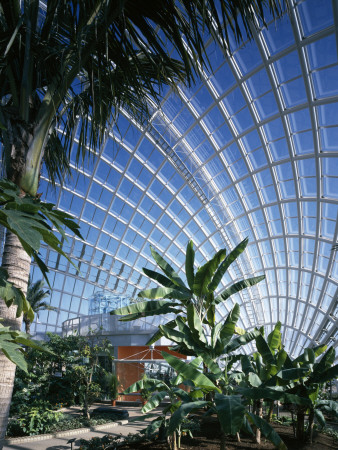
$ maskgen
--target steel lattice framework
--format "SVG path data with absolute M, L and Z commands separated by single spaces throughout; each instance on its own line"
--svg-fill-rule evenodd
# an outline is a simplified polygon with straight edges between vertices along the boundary
M 266 273 L 266 281 L 240 295 L 234 296 L 218 309 L 219 317 L 225 316 L 236 301 L 241 305 L 241 326 L 247 329 L 264 324 L 269 332 L 278 319 L 282 322 L 285 349 L 294 355 L 311 344 L 327 342 L 337 346 L 338 309 L 337 305 L 338 265 L 333 245 L 337 242 L 338 182 L 338 68 L 337 51 L 338 5 L 336 0 L 292 1 L 289 14 L 276 23 L 272 21 L 243 46 L 227 56 L 213 42 L 208 48 L 213 71 L 192 89 L 179 87 L 179 93 L 167 92 L 160 111 L 155 109 L 148 124 L 133 123 L 124 113 L 98 153 L 89 158 L 83 171 L 72 166 L 73 178 L 53 191 L 46 176 L 42 176 L 41 191 L 62 210 L 71 211 L 80 221 L 84 242 L 70 237 L 64 248 L 79 265 L 81 272 L 78 276 L 67 261 L 45 247 L 42 254 L 51 272 L 52 293 L 50 302 L 60 310 L 41 312 L 34 329 L 38 333 L 60 331 L 63 320 L 87 313 L 88 299 L 95 290 L 104 289 L 136 297 L 138 290 L 151 286 L 141 267 L 153 267 L 149 244 L 153 245 L 180 271 L 184 270 L 185 247 L 189 239 L 194 240 L 198 265 L 202 264 L 221 247 L 231 249 L 248 235 L 250 240 L 246 253 L 223 280 L 223 289 L 233 280 Z M 42 277 L 34 267 L 34 279 Z

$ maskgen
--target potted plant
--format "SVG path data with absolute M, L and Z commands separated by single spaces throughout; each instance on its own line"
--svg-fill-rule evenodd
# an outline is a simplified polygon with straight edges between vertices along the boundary
M 151 394 L 148 389 L 140 389 L 141 403 L 143 407 L 147 402 L 151 396 Z
M 117 374 L 111 374 L 110 387 L 110 394 L 111 398 L 112 406 L 116 406 L 116 400 L 118 396 L 118 388 L 120 384 L 120 383 L 116 375 Z
M 142 378 L 143 382 L 143 386 L 140 390 L 139 392 L 141 397 L 141 402 L 142 406 L 144 406 L 152 395 L 152 391 L 151 393 L 149 389 L 151 387 L 147 385 L 147 376 L 145 373 Z

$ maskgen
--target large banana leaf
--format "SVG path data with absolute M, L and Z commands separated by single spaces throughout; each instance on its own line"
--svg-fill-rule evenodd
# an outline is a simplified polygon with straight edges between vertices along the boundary
M 232 336 L 234 333 L 236 324 L 240 316 L 240 308 L 238 304 L 236 303 L 235 305 L 228 315 L 220 331 L 220 337 L 222 341 L 227 338 Z
M 326 413 L 334 413 L 338 418 L 338 403 L 337 401 L 329 400 L 321 400 L 317 402 L 316 407 L 317 408 L 323 409 Z
M 310 348 L 306 348 L 302 354 L 293 361 L 293 363 L 295 367 L 299 364 L 304 365 L 309 365 L 309 364 L 313 365 L 315 361 L 316 355 L 315 357 L 315 352 Z
M 251 371 L 248 375 L 248 383 L 253 387 L 258 387 L 262 385 L 262 382 L 259 376 L 256 374 L 252 372 Z
M 208 287 L 209 291 L 215 291 L 219 284 L 222 278 L 229 267 L 245 249 L 248 243 L 248 238 L 246 238 L 233 250 L 229 253 L 229 254 L 224 260 L 217 270 L 211 282 Z
M 185 284 L 184 283 L 175 271 L 170 265 L 167 261 L 166 262 L 158 252 L 151 246 L 150 247 L 152 256 L 158 265 L 172 282 L 176 285 L 186 288 Z
M 201 362 L 204 360 L 200 357 L 196 358 L 195 358 L 187 364 L 197 369 L 201 364 Z M 183 383 L 185 379 L 183 376 L 178 373 L 176 377 L 172 382 L 172 385 L 176 386 Z
M 150 378 L 147 378 L 139 380 L 131 385 L 126 389 L 125 388 L 124 394 L 127 394 L 137 392 L 141 390 L 142 389 L 148 389 L 152 388 L 157 389 L 161 389 L 163 386 L 163 382 L 160 380 Z
M 309 349 L 311 348 L 306 348 L 302 354 L 300 355 L 295 359 L 293 361 L 294 367 L 298 364 L 310 363 L 309 362 L 309 350 L 314 353 L 316 359 L 316 357 L 317 357 L 325 351 L 327 347 L 326 345 L 321 345 L 316 347 Z M 311 354 L 311 358 L 313 361 L 313 357 Z
M 276 362 L 273 354 L 268 344 L 265 340 L 262 335 L 258 335 L 256 339 L 256 343 L 257 349 L 261 355 L 263 360 L 265 364 L 275 364 Z
M 191 365 L 187 364 L 180 359 L 172 355 L 162 351 L 162 355 L 172 368 L 174 368 L 176 372 L 184 377 L 185 379 L 190 380 L 198 387 L 210 389 L 215 391 L 220 393 L 220 391 L 212 382 L 207 376 L 202 373 L 196 368 Z M 202 358 L 199 359 L 202 361 Z
M 189 286 L 191 290 L 193 290 L 194 280 L 195 275 L 194 274 L 194 265 L 195 253 L 193 247 L 193 242 L 189 240 L 186 251 L 185 269 L 187 281 Z
M 280 437 L 271 426 L 270 424 L 265 421 L 265 420 L 254 414 L 247 412 L 246 414 L 250 422 L 252 423 L 258 428 L 262 431 L 263 435 L 275 445 L 278 450 L 287 450 L 287 448 L 283 441 L 282 441 Z
M 312 378 L 313 381 L 316 382 L 324 383 L 335 379 L 338 378 L 338 365 L 336 365 L 321 373 L 323 374 L 316 376 L 316 378 Z
M 251 363 L 249 356 L 245 355 L 241 355 L 241 364 L 243 372 L 247 375 L 251 372 L 254 373 L 254 368 L 252 364 Z
M 322 373 L 327 369 L 331 367 L 334 361 L 335 357 L 335 349 L 331 346 L 322 357 L 320 361 L 316 364 L 314 365 L 314 369 L 313 378 L 316 379 L 320 379 Z
M 145 344 L 149 346 L 157 342 L 163 335 L 162 331 L 159 328 L 155 333 Z M 166 327 L 169 328 L 174 329 L 176 326 L 176 320 L 173 320 L 166 323 Z
M 234 435 L 241 429 L 243 423 L 245 408 L 246 407 L 242 404 L 240 396 L 236 395 L 227 396 L 223 394 L 215 393 L 215 405 L 219 421 L 225 434 L 229 434 Z
M 267 341 L 269 346 L 271 350 L 279 350 L 281 347 L 281 323 L 282 322 L 278 321 L 273 331 L 268 335 L 268 339 Z
M 205 353 L 198 355 L 201 356 L 203 358 L 203 362 L 209 369 L 211 373 L 211 374 L 215 375 L 216 379 L 220 379 L 222 377 L 223 373 L 219 366 L 210 355 L 210 352 L 206 351 Z
M 180 304 L 165 300 L 159 300 L 155 301 L 148 301 L 130 304 L 124 307 L 115 310 L 110 312 L 110 314 L 115 315 L 125 315 L 118 320 L 120 321 L 129 321 L 144 317 L 163 314 L 172 313 L 178 314 L 181 310 L 180 309 Z
M 142 413 L 146 413 L 152 410 L 158 406 L 159 406 L 167 394 L 168 393 L 164 390 L 157 393 L 154 393 L 144 406 L 142 408 Z
M 260 331 L 256 329 L 253 330 L 235 338 L 231 340 L 231 342 L 225 346 L 224 351 L 224 353 L 229 353 L 235 350 L 241 346 L 246 344 L 256 338 L 260 335 Z
M 214 257 L 197 270 L 194 280 L 193 289 L 194 294 L 198 297 L 201 297 L 209 292 L 210 290 L 208 286 L 215 272 L 220 264 L 224 259 L 226 255 L 226 250 L 221 248 L 214 256 Z
M 143 268 L 143 272 L 150 278 L 156 281 L 160 284 L 165 287 L 176 289 L 178 290 L 186 293 L 186 292 L 190 293 L 189 289 L 188 289 L 184 286 L 178 285 L 174 283 L 168 278 L 160 273 L 154 271 L 147 268 Z
M 211 330 L 211 347 L 214 348 L 216 347 L 220 332 L 221 329 L 223 325 L 222 322 L 219 322 L 219 323 L 213 326 Z
M 320 410 L 316 409 L 314 411 L 315 418 L 316 418 L 318 422 L 321 427 L 325 427 L 326 426 L 326 422 L 325 418 L 323 414 Z
M 187 308 L 187 321 L 192 334 L 195 338 L 197 340 L 199 340 L 205 343 L 207 343 L 207 339 L 206 339 L 202 324 L 202 323 L 194 305 L 190 304 Z
M 282 390 L 278 390 L 265 387 L 257 387 L 253 388 L 241 387 L 237 387 L 236 392 L 250 399 L 256 400 L 261 399 L 265 399 L 278 400 L 284 403 L 292 403 L 306 406 L 311 407 L 312 403 L 309 399 L 305 398 L 292 394 L 287 393 Z
M 194 339 L 194 337 L 187 326 L 186 329 L 189 330 L 185 332 L 167 327 L 164 325 L 160 325 L 159 328 L 164 336 L 169 340 L 177 343 L 181 347 L 182 345 L 192 352 L 192 354 L 197 354 L 203 350 L 203 344 Z M 201 343 L 202 347 L 199 346 Z M 176 321 L 177 323 L 177 318 Z
M 235 283 L 224 291 L 223 292 L 223 293 L 215 298 L 215 303 L 218 304 L 225 301 L 226 300 L 232 295 L 239 292 L 244 289 L 246 288 L 254 285 L 265 279 L 265 275 L 261 275 L 263 276 L 254 277 L 244 280 Z
M 294 381 L 299 379 L 309 374 L 309 369 L 308 367 L 302 368 L 303 367 L 299 368 L 287 369 L 282 370 L 277 373 L 277 377 L 282 379 L 283 380 Z
M 189 292 L 182 292 L 175 288 L 175 289 L 171 288 L 160 287 L 156 288 L 153 288 L 141 291 L 138 293 L 138 297 L 143 298 L 147 298 L 153 300 L 164 298 L 172 299 L 177 300 L 188 300 L 192 297 L 191 296 Z
M 283 349 L 279 351 L 275 358 L 276 360 L 277 371 L 279 372 L 283 367 L 287 369 L 288 368 L 292 368 L 292 366 L 293 365 L 289 366 L 286 364 L 288 356 L 286 351 Z
M 172 434 L 180 425 L 183 421 L 188 415 L 191 411 L 201 408 L 207 405 L 209 403 L 206 401 L 194 401 L 196 402 L 185 403 L 180 406 L 174 413 L 170 419 L 168 429 L 168 434 Z

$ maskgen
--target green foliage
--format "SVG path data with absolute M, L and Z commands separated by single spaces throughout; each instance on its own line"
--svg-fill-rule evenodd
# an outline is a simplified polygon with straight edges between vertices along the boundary
M 7 434 L 10 436 L 14 433 L 21 433 L 18 435 L 33 435 L 42 434 L 48 432 L 50 426 L 62 420 L 63 418 L 63 413 L 54 409 L 52 405 L 48 402 L 40 400 L 31 405 L 22 405 L 19 417 L 10 423 Z
M 42 310 L 54 310 L 58 309 L 43 301 L 44 298 L 48 297 L 50 293 L 49 290 L 44 290 L 44 280 L 39 280 L 33 283 L 30 275 L 29 274 L 28 282 L 26 298 L 33 312 L 38 314 Z M 23 320 L 25 324 L 25 331 L 29 334 L 30 330 L 30 326 L 34 318 L 28 312 L 24 312 Z
M 66 227 L 76 235 L 82 239 L 79 229 L 79 225 L 75 222 L 72 216 L 64 212 L 56 210 L 52 204 L 41 202 L 39 198 L 35 198 L 28 195 L 23 196 L 18 186 L 10 181 L 4 179 L 0 181 L 0 203 L 2 206 L 0 210 L 0 224 L 15 234 L 19 239 L 24 249 L 29 256 L 33 257 L 47 281 L 48 268 L 39 256 L 39 249 L 43 241 L 55 251 L 63 256 L 71 262 L 68 256 L 62 251 L 62 243 L 53 232 L 52 227 L 53 225 L 61 235 L 63 240 L 67 240 L 64 228 Z
M 253 36 L 252 29 L 260 29 L 265 23 L 264 17 L 263 0 L 252 2 L 217 2 L 210 0 L 192 2 L 169 0 L 164 3 L 154 0 L 149 0 L 140 7 L 139 2 L 132 0 L 125 2 L 96 2 L 81 0 L 57 0 L 48 2 L 43 15 L 39 14 L 39 2 L 30 2 L 22 9 L 18 0 L 1 4 L 0 81 L 0 138 L 5 148 L 6 169 L 10 177 L 17 178 L 25 191 L 35 193 L 40 172 L 40 163 L 43 158 L 52 183 L 58 178 L 62 183 L 65 172 L 70 171 L 70 153 L 72 149 L 74 130 L 78 127 L 78 142 L 75 156 L 77 161 L 85 159 L 88 148 L 97 148 L 104 140 L 106 131 L 116 121 L 122 107 L 135 119 L 142 121 L 149 116 L 149 97 L 159 104 L 162 99 L 163 86 L 168 85 L 175 89 L 178 83 L 184 82 L 189 86 L 201 73 L 201 69 L 211 68 L 205 43 L 208 35 L 221 44 L 224 51 L 229 51 L 231 41 L 242 42 Z M 16 141 L 23 141 L 20 157 L 26 160 L 27 174 L 17 173 L 18 168 L 11 165 L 11 154 L 13 133 Z M 280 0 L 269 0 L 270 11 L 274 17 L 281 15 L 283 10 Z M 64 131 L 61 141 L 54 127 L 57 122 Z M 168 50 L 168 41 L 172 45 L 177 59 L 173 58 Z
M 17 306 L 16 317 L 20 317 L 22 313 L 26 314 L 28 319 L 32 321 L 34 320 L 34 312 L 26 298 L 21 290 L 15 287 L 12 283 L 8 282 L 8 273 L 6 269 L 0 267 L 0 298 L 2 298 L 8 307 L 13 305 Z
M 104 394 L 111 399 L 117 399 L 118 395 L 118 388 L 120 384 L 120 383 L 116 375 L 116 374 L 108 372 L 108 373 L 103 374 L 103 376 L 98 380 Z
M 260 428 L 265 437 L 271 441 L 276 447 L 279 450 L 287 450 L 286 446 L 279 436 L 272 427 L 272 426 L 268 424 L 268 423 L 258 416 L 251 413 L 247 413 L 247 416 L 250 422 L 254 424 L 256 427 Z
M 27 365 L 26 361 L 24 357 L 23 349 L 22 345 L 29 347 L 34 348 L 42 352 L 48 351 L 48 349 L 43 345 L 29 338 L 27 334 L 23 332 L 10 329 L 10 327 L 4 327 L 0 322 L 0 350 L 4 353 L 7 358 L 19 367 L 23 371 L 27 372 Z
M 225 434 L 229 434 L 234 435 L 241 429 L 243 423 L 244 417 L 245 407 L 242 402 L 240 397 L 235 395 L 226 395 L 217 393 L 215 396 L 215 408 L 222 428 Z
M 34 404 L 22 408 L 20 414 L 17 414 L 17 417 L 9 422 L 7 433 L 7 437 L 15 437 L 45 433 L 53 433 L 81 428 L 93 427 L 99 425 L 116 421 L 120 419 L 120 417 L 112 412 L 108 413 L 93 413 L 91 418 L 89 419 L 82 416 L 72 416 L 59 411 L 55 411 L 55 407 L 46 402 L 39 401 Z M 27 428 L 28 422 L 28 417 L 33 417 L 33 427 L 31 430 Z
M 248 243 L 248 239 L 244 239 L 228 256 L 225 249 L 218 251 L 213 258 L 195 271 L 194 266 L 194 252 L 192 240 L 187 244 L 185 267 L 188 287 L 171 266 L 155 249 L 151 247 L 151 253 L 156 263 L 164 274 L 144 268 L 144 273 L 152 279 L 163 286 L 139 292 L 138 297 L 151 299 L 150 301 L 133 304 L 116 310 L 110 313 L 125 316 L 118 320 L 126 321 L 133 320 L 147 316 L 160 315 L 168 313 L 173 313 L 178 317 L 165 326 L 159 326 L 160 330 L 148 341 L 148 345 L 155 342 L 162 336 L 172 339 L 178 344 L 175 349 L 189 355 L 199 355 L 198 348 L 204 349 L 204 353 L 212 352 L 211 359 L 220 356 L 236 330 L 235 325 L 239 316 L 239 308 L 237 304 L 230 313 L 225 326 L 214 331 L 213 343 L 206 348 L 207 341 L 204 330 L 206 326 L 212 328 L 216 325 L 215 316 L 215 306 L 224 301 L 234 294 L 261 281 L 265 276 L 255 277 L 240 281 L 227 288 L 221 295 L 215 297 L 215 292 L 227 270 L 245 249 Z M 187 326 L 183 322 L 188 322 Z M 186 333 L 190 329 L 189 335 Z
M 31 349 L 26 352 L 26 356 L 28 367 L 28 373 L 18 371 L 14 389 L 12 414 L 19 410 L 26 401 L 33 402 L 37 400 L 48 399 L 51 403 L 74 404 L 80 404 L 86 407 L 85 415 L 91 403 L 100 396 L 101 389 L 98 382 L 105 375 L 105 371 L 100 366 L 98 362 L 98 355 L 105 354 L 110 357 L 111 344 L 106 340 L 91 333 L 88 337 L 75 335 L 64 337 L 48 333 L 49 341 L 44 345 L 51 352 L 43 356 L 39 349 Z

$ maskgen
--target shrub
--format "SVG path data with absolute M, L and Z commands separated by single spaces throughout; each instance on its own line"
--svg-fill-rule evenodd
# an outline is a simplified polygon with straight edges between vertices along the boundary
M 40 400 L 30 406 L 23 406 L 20 412 L 20 415 L 10 422 L 7 431 L 7 436 L 30 435 L 34 435 L 46 433 L 51 425 L 62 420 L 64 413 L 55 410 L 49 402 L 45 402 Z

